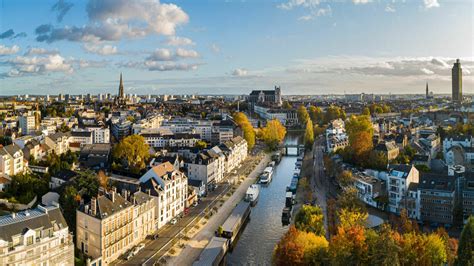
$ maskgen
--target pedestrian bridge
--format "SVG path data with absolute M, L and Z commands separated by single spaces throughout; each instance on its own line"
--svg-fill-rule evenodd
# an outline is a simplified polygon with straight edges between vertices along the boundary
M 305 148 L 303 144 L 281 144 L 279 148 L 281 151 L 283 155 L 290 156 L 299 156 L 299 155 L 304 153 Z M 289 152 L 290 149 L 296 149 L 296 154 Z

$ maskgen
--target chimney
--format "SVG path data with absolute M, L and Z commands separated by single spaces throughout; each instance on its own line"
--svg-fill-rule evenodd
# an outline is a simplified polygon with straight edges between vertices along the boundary
M 110 193 L 111 201 L 114 202 L 115 202 L 115 195 L 116 193 L 113 189 Z
M 16 218 L 16 214 L 17 213 L 13 212 L 12 211 L 11 216 L 14 220 Z
M 89 213 L 93 216 L 96 216 L 97 205 L 97 201 L 96 197 L 92 197 L 91 200 L 91 213 Z
M 151 194 L 151 190 L 149 189 L 147 189 L 147 192 L 150 197 Z

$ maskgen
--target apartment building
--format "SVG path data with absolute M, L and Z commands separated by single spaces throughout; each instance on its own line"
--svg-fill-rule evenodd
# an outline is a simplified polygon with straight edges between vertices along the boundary
M 112 122 L 111 128 L 111 132 L 114 137 L 118 140 L 120 140 L 130 135 L 131 133 L 132 126 L 132 122 L 127 120 L 123 118 L 112 118 L 111 122 Z
M 461 180 L 460 178 L 460 184 L 462 192 L 461 193 L 461 200 L 463 211 L 463 222 L 466 223 L 469 217 L 469 216 L 474 215 L 474 172 L 466 172 Z
M 140 178 L 140 186 L 143 191 L 149 192 L 156 202 L 156 228 L 159 229 L 178 215 L 184 212 L 184 208 L 186 207 L 186 202 L 188 194 L 188 179 L 182 172 L 178 170 L 169 162 L 165 162 L 155 166 L 152 168 Z
M 69 150 L 69 142 L 70 132 L 65 133 L 61 132 L 56 133 L 45 137 L 45 144 L 49 147 L 58 155 L 65 153 Z
M 0 265 L 10 266 L 17 265 L 52 265 L 65 266 L 74 265 L 74 244 L 66 222 L 58 206 L 39 206 L 36 208 L 6 215 L 0 217 Z
M 326 137 L 326 150 L 330 153 L 335 152 L 340 149 L 342 149 L 349 145 L 349 140 L 345 130 L 345 124 L 343 120 L 341 119 L 337 119 L 332 121 L 331 121 L 328 128 L 327 128 L 325 133 Z
M 34 133 L 36 129 L 36 119 L 34 114 L 23 114 L 21 117 L 20 115 L 18 119 L 19 125 L 20 130 L 21 128 L 21 133 L 24 135 L 29 135 Z
M 23 152 L 17 144 L 11 144 L 0 148 L 0 175 L 4 175 L 11 176 L 26 172 L 26 165 L 24 160 L 24 156 Z
M 418 185 L 418 189 L 420 192 L 420 204 L 421 220 L 432 223 L 453 224 L 453 212 L 455 204 L 455 177 L 444 174 L 436 173 L 420 173 L 420 181 Z
M 354 175 L 354 185 L 358 191 L 358 197 L 364 202 L 369 205 L 373 207 L 379 207 L 379 203 L 375 200 L 384 193 L 385 183 L 382 181 L 374 177 L 362 174 Z
M 443 141 L 443 153 L 446 153 L 450 148 L 454 146 L 469 147 L 473 147 L 473 141 L 472 136 L 464 135 L 454 135 L 456 136 L 452 136 L 446 137 Z
M 76 247 L 83 253 L 91 258 L 90 262 L 100 265 L 108 265 L 144 239 L 156 230 L 155 225 L 155 202 L 151 196 L 140 191 L 131 194 L 126 190 L 122 190 L 122 194 L 117 193 L 116 188 L 109 191 L 100 191 L 98 197 L 93 197 L 89 203 L 81 205 L 76 212 Z
M 233 138 L 229 141 L 227 141 L 219 145 L 220 150 L 224 153 L 225 157 L 225 172 L 229 173 L 236 168 L 246 159 L 248 152 L 247 141 L 241 137 L 239 136 Z
M 159 128 L 162 124 L 164 117 L 161 115 L 157 114 L 153 114 L 144 119 L 142 119 L 133 124 L 132 129 L 133 134 L 140 134 L 143 130 L 150 129 Z
M 69 145 L 71 145 L 75 144 L 80 146 L 81 147 L 87 144 L 92 144 L 93 142 L 93 133 L 89 131 L 79 130 L 72 130 L 70 133 L 69 141 Z
M 159 148 L 172 147 L 194 147 L 198 141 L 202 140 L 201 139 L 199 134 L 182 133 L 178 133 L 170 135 L 163 135 L 159 133 L 142 133 L 141 136 L 144 137 L 146 143 L 151 147 Z
M 419 171 L 412 165 L 405 165 L 400 164 L 396 165 L 390 165 L 387 178 L 387 184 L 389 203 L 389 209 L 391 212 L 399 214 L 401 209 L 401 203 L 404 198 L 408 196 L 409 186 L 413 183 L 419 183 Z

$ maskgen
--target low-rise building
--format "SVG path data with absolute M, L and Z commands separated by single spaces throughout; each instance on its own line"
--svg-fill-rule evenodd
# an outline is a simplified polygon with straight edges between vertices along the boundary
M 378 204 L 377 198 L 383 194 L 385 190 L 385 183 L 378 179 L 374 177 L 366 175 L 354 175 L 354 184 L 358 191 L 358 195 L 361 200 L 367 204 L 374 207 L 379 207 L 379 202 Z
M 420 204 L 421 220 L 425 222 L 445 224 L 453 224 L 453 212 L 455 204 L 455 178 L 444 174 L 430 173 L 422 173 L 420 175 L 420 181 L 418 185 L 418 189 L 420 192 Z
M 408 191 L 409 187 L 412 183 L 419 183 L 419 171 L 412 165 L 404 165 L 400 164 L 398 165 L 390 165 L 387 177 L 387 184 L 389 204 L 389 209 L 391 212 L 399 214 L 401 209 L 401 201 L 408 195 Z
M 0 175 L 4 175 L 11 176 L 19 174 L 25 172 L 27 168 L 24 160 L 24 156 L 23 152 L 17 144 L 11 144 L 4 147 L 0 147 Z
M 57 132 L 57 133 L 50 135 L 46 136 L 45 139 L 45 144 L 50 147 L 54 151 L 56 155 L 60 155 L 67 152 L 69 149 L 69 142 L 70 132 L 65 133 L 61 132 Z
M 386 157 L 388 161 L 394 160 L 398 155 L 399 153 L 399 148 L 394 141 L 383 141 L 375 146 L 374 150 L 380 152 L 382 152 Z
M 67 224 L 58 206 L 48 206 L 44 207 L 40 205 L 36 208 L 6 215 L 0 217 L 0 265 L 57 265 L 62 266 L 74 265 L 74 246 L 72 238 L 69 232 Z

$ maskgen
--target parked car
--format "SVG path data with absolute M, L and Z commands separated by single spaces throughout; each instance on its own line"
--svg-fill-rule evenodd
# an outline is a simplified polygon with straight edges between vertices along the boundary
M 130 260 L 135 254 L 134 250 L 130 250 L 132 251 L 129 251 L 126 257 L 126 260 Z
M 198 206 L 198 202 L 196 200 L 193 204 L 193 208 L 194 207 Z
M 170 222 L 171 225 L 175 225 L 177 223 L 177 219 L 175 218 L 173 218 Z

